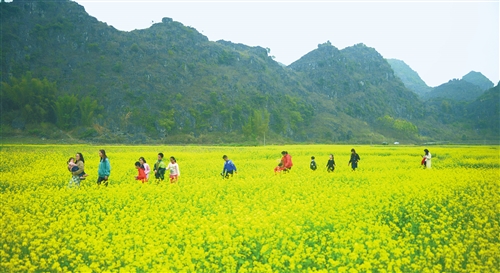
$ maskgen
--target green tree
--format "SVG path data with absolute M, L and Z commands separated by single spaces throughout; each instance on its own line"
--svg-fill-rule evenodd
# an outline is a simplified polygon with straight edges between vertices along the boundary
M 168 132 L 172 130 L 174 125 L 174 114 L 175 112 L 173 108 L 167 110 L 166 109 L 160 110 L 158 116 L 156 117 L 157 119 L 158 125 L 164 128 L 165 128 L 166 132 Z
M 242 129 L 244 134 L 251 137 L 255 139 L 261 136 L 263 136 L 268 132 L 269 128 L 270 115 L 266 109 L 259 111 L 258 110 L 254 110 L 252 115 L 249 116 L 248 122 L 244 125 Z
M 96 112 L 100 110 L 100 108 L 96 100 L 91 99 L 93 98 L 87 97 L 83 97 L 78 104 L 78 108 L 80 112 L 80 119 L 81 125 L 86 126 L 91 126 L 92 124 L 92 120 L 95 116 Z
M 76 118 L 78 99 L 75 95 L 65 95 L 58 98 L 54 106 L 56 118 L 56 124 L 59 128 L 64 129 L 68 129 L 71 127 L 72 123 L 76 121 Z
M 272 126 L 272 130 L 277 133 L 284 133 L 285 131 L 286 126 L 285 121 L 282 114 L 276 108 L 272 113 L 271 115 L 273 120 Z
M 29 71 L 19 79 L 11 78 L 10 83 L 2 83 L 1 99 L 3 103 L 3 109 L 8 110 L 19 111 L 21 116 L 28 122 L 35 123 L 53 121 L 54 117 L 54 110 L 55 96 L 57 89 L 55 82 L 50 82 L 46 79 L 41 80 L 33 77 Z

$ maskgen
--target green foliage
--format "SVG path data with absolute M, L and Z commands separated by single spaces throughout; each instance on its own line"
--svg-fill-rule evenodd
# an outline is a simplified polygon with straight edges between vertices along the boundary
M 2 83 L 1 101 L 3 105 L 3 109 L 18 111 L 20 112 L 20 116 L 28 122 L 39 123 L 53 120 L 53 113 L 56 90 L 56 84 L 45 79 L 41 80 L 36 78 L 33 78 L 30 71 L 19 79 L 13 77 L 10 80 L 10 84 L 5 82 Z
M 59 128 L 64 129 L 68 129 L 75 125 L 76 121 L 76 115 L 78 108 L 77 109 L 78 102 L 78 98 L 74 95 L 66 95 L 58 97 L 55 103 L 56 124 Z
M 498 118 L 500 115 L 500 89 L 499 85 L 498 85 L 488 90 L 476 100 L 466 106 L 466 115 L 468 119 L 473 121 L 473 127 L 476 129 L 486 130 L 490 130 L 497 139 L 500 133 L 500 123 Z M 483 130 L 482 134 L 486 133 Z
M 262 137 L 267 133 L 269 129 L 269 125 L 270 115 L 266 109 L 260 111 L 258 110 L 254 110 L 252 115 L 249 118 L 247 123 L 243 126 L 242 130 L 245 135 L 253 139 L 260 137 Z
M 276 109 L 275 111 L 274 109 L 270 116 L 272 120 L 272 122 L 271 129 L 275 132 L 279 134 L 285 133 L 286 125 L 285 120 L 283 116 L 280 111 Z
M 122 62 L 119 61 L 115 63 L 112 68 L 112 71 L 117 73 L 121 73 L 123 70 L 123 66 Z
M 456 128 L 466 128 L 464 132 L 472 140 L 475 135 L 474 128 L 489 128 L 488 120 L 471 117 L 476 105 L 457 104 L 449 100 L 431 100 L 425 105 L 395 77 L 391 67 L 376 50 L 361 44 L 338 50 L 328 41 L 287 67 L 272 61 L 269 49 L 222 41 L 212 42 L 194 29 L 172 21 L 155 24 L 149 29 L 127 32 L 121 32 L 91 18 L 75 1 L 64 1 L 46 5 L 33 5 L 27 10 L 24 1 L 14 1 L 0 6 L 2 29 L 0 75 L 20 77 L 30 70 L 38 79 L 47 78 L 61 89 L 48 94 L 41 92 L 30 93 L 26 79 L 21 92 L 13 91 L 18 83 L 10 80 L 2 84 L 2 124 L 9 124 L 18 131 L 42 121 L 50 122 L 65 130 L 73 130 L 75 126 L 92 127 L 110 139 L 117 135 L 121 138 L 149 137 L 164 140 L 163 136 L 191 143 L 204 143 L 208 141 L 255 141 L 265 133 L 284 141 L 350 142 L 365 141 L 370 132 L 381 138 L 393 136 L 417 139 L 414 134 L 416 126 L 428 136 L 441 136 L 444 130 L 452 131 Z M 394 117 L 389 126 L 377 126 L 380 122 L 376 117 Z M 79 100 L 73 108 L 75 96 Z M 20 98 L 9 93 L 21 94 Z
M 87 44 L 87 47 L 89 51 L 94 52 L 99 52 L 100 50 L 99 51 L 99 47 L 98 43 L 91 43 Z
M 84 139 L 97 136 L 98 134 L 98 132 L 93 128 L 86 128 L 79 133 L 78 137 L 82 139 Z
M 460 80 L 454 79 L 446 83 L 434 88 L 429 92 L 423 95 L 423 98 L 428 100 L 434 98 L 439 98 L 450 99 L 456 101 L 473 101 L 485 92 L 480 87 L 465 80 Z
M 135 43 L 130 46 L 130 51 L 135 53 L 139 51 L 139 46 Z
M 172 130 L 175 123 L 174 122 L 174 113 L 175 113 L 174 109 L 163 109 L 159 111 L 158 115 L 155 116 L 156 120 L 158 123 L 158 125 L 166 129 L 167 133 L 168 132 Z
M 78 108 L 80 112 L 80 117 L 81 125 L 85 126 L 89 126 L 92 125 L 92 119 L 96 116 L 96 112 L 100 110 L 102 110 L 102 106 L 99 106 L 97 101 L 89 97 L 85 97 L 80 100 L 78 104 Z
M 377 119 L 380 124 L 386 128 L 392 129 L 397 131 L 398 132 L 402 135 L 410 137 L 412 136 L 416 136 L 418 134 L 418 130 L 417 126 L 406 120 L 400 119 L 395 119 L 390 116 L 386 115 L 382 117 Z
M 87 96 L 80 98 L 74 94 L 66 94 L 56 97 L 57 87 L 55 82 L 50 82 L 46 79 L 41 80 L 33 77 L 29 71 L 19 79 L 12 77 L 9 83 L 3 81 L 0 94 L 2 105 L 2 109 L 5 114 L 10 114 L 14 118 L 19 116 L 28 123 L 32 124 L 49 123 L 55 124 L 62 129 L 70 129 L 79 125 L 88 126 L 92 126 L 92 120 L 103 107 L 98 105 L 97 101 Z M 31 130 L 37 130 L 36 128 Z

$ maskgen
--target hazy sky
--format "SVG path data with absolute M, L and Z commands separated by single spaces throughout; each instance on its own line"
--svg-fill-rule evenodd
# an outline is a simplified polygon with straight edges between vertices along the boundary
M 384 58 L 393 58 L 403 60 L 430 86 L 436 86 L 455 78 L 460 78 L 472 70 L 481 72 L 496 85 L 499 80 L 499 2 L 495 1 L 376 1 L 212 1 L 175 1 L 77 0 L 90 15 L 120 30 L 128 31 L 147 28 L 167 17 L 199 31 L 211 41 L 224 40 L 248 45 L 269 48 L 276 61 L 288 65 L 314 49 L 320 44 L 329 40 L 332 45 L 340 49 L 360 43 L 376 49 Z

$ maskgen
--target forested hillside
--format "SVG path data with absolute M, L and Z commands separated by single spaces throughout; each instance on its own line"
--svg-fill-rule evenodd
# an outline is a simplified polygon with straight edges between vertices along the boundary
M 19 1 L 0 4 L 1 26 L 1 133 L 3 137 L 25 135 L 56 139 L 73 138 L 99 142 L 128 143 L 161 142 L 166 143 L 262 143 L 266 139 L 268 143 L 297 142 L 379 142 L 396 139 L 417 142 L 432 140 L 437 136 L 453 139 L 456 126 L 466 130 L 469 120 L 454 120 L 452 125 L 442 122 L 439 108 L 428 107 L 395 76 L 391 67 L 375 49 L 360 44 L 339 50 L 327 42 L 287 67 L 275 62 L 267 49 L 222 41 L 212 42 L 196 30 L 167 18 L 147 29 L 128 32 L 119 31 L 91 17 L 77 3 L 63 0 L 47 2 Z M 471 128 L 468 134 L 472 138 L 478 135 Z
M 485 90 L 483 90 L 478 86 L 462 79 L 461 80 L 453 79 L 448 82 L 434 88 L 429 92 L 422 96 L 425 101 L 432 98 L 446 98 L 451 99 L 457 101 L 472 101 L 479 97 Z

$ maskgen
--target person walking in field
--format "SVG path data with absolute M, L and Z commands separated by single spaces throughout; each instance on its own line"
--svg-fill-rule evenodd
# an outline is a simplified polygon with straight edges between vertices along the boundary
M 68 170 L 71 172 L 75 172 L 79 170 L 79 168 L 76 163 L 75 160 L 76 159 L 72 157 L 70 158 L 69 159 L 67 163 L 68 165 Z M 89 175 L 84 172 L 83 172 L 79 174 L 80 180 L 83 180 Z
M 317 165 L 315 161 L 315 157 L 313 156 L 312 155 L 310 165 L 310 169 L 314 171 L 317 169 Z
M 146 161 L 144 157 L 140 157 L 139 160 L 139 161 L 141 165 L 144 170 L 145 176 L 146 174 L 146 179 L 148 180 L 149 178 L 150 168 L 149 164 L 146 163 Z
M 348 165 L 351 165 L 353 171 L 355 171 L 358 166 L 358 163 L 360 159 L 359 155 L 356 152 L 354 148 L 352 149 L 351 150 L 351 157 L 349 162 Z
M 97 185 L 101 185 L 101 182 L 104 186 L 108 187 L 108 181 L 111 169 L 109 159 L 106 154 L 105 150 L 101 149 L 100 151 L 99 149 L 100 162 L 98 168 L 98 176 Z
M 164 179 L 165 174 L 167 165 L 166 164 L 163 160 L 164 154 L 162 153 L 158 153 L 158 159 L 154 166 L 155 179 L 159 180 L 163 181 Z
M 169 168 L 170 178 L 170 182 L 173 183 L 178 181 L 178 177 L 180 176 L 180 171 L 179 166 L 176 161 L 175 157 L 171 156 L 170 158 L 170 162 L 167 167 L 168 170 Z
M 71 188 L 75 186 L 79 188 L 82 177 L 81 176 L 84 172 L 84 158 L 82 154 L 80 153 L 76 153 L 75 157 L 76 163 L 76 168 L 73 167 L 74 170 L 71 170 L 72 174 L 72 178 L 69 182 L 68 187 Z
M 334 172 L 335 168 L 335 165 L 334 156 L 335 155 L 331 154 L 329 155 L 329 159 L 326 165 L 327 171 L 330 172 Z
M 430 169 L 431 167 L 431 158 L 432 158 L 431 154 L 428 149 L 424 149 L 425 154 L 424 154 L 422 162 L 423 162 L 424 167 Z
M 138 175 L 136 176 L 135 177 L 136 180 L 142 181 L 142 183 L 147 182 L 147 177 L 145 173 L 145 170 L 143 166 L 138 160 L 136 163 L 135 161 L 135 166 L 138 171 Z
M 221 174 L 223 178 L 229 178 L 229 175 L 233 176 L 233 173 L 237 173 L 237 170 L 235 164 L 231 161 L 233 160 L 228 159 L 228 157 L 227 155 L 223 155 L 223 157 L 222 157 L 225 162 L 223 168 L 223 170 Z

